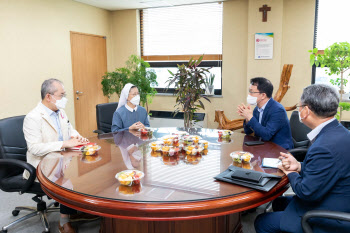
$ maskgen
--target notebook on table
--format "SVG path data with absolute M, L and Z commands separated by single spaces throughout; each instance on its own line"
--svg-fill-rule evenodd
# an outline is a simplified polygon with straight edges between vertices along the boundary
M 234 184 L 240 185 L 251 188 L 263 191 L 267 191 L 266 192 L 270 190 L 278 183 L 281 178 L 280 176 L 273 175 L 257 171 L 245 169 L 233 166 L 230 166 L 229 168 L 215 177 L 214 178 L 218 180 Z

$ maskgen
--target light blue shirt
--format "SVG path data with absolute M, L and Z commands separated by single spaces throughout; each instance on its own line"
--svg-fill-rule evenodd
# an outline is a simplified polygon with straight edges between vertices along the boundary
M 261 124 L 262 119 L 263 115 L 263 112 L 266 106 L 270 100 L 270 99 L 260 108 L 258 108 L 259 114 L 259 123 Z
M 309 133 L 308 132 L 307 136 L 311 142 L 314 140 L 324 127 L 333 121 L 337 119 L 335 118 L 333 118 L 329 120 L 322 123 L 315 128 Z
M 59 141 L 63 141 L 63 137 L 61 128 L 59 120 L 59 110 L 55 112 L 50 109 L 43 104 L 41 103 L 44 107 L 44 108 L 49 115 L 53 123 L 55 128 L 59 135 Z

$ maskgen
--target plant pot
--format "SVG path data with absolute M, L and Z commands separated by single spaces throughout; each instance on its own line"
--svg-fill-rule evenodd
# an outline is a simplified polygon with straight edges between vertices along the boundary
M 209 85 L 207 86 L 206 86 L 205 90 L 205 94 L 208 95 L 214 95 L 214 85 Z

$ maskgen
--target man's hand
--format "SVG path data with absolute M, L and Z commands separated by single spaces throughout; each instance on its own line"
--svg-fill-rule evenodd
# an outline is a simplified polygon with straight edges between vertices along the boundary
M 242 117 L 244 117 L 247 122 L 250 121 L 250 120 L 253 116 L 253 109 L 251 109 L 250 105 L 245 106 L 243 103 L 240 105 L 238 105 L 237 109 L 237 113 Z
M 89 143 L 89 140 L 88 139 L 83 137 L 79 135 L 80 136 L 74 136 L 76 137 L 71 136 L 71 138 L 75 138 L 79 140 L 81 142 L 85 144 L 85 143 Z
M 277 167 L 280 169 L 287 175 L 292 172 L 300 172 L 301 170 L 301 165 L 291 154 L 283 153 L 281 151 L 280 155 L 282 155 L 278 158 L 283 162 Z
M 62 148 L 71 148 L 77 146 L 86 144 L 88 142 L 83 142 L 83 141 L 81 138 L 77 137 L 72 137 L 71 139 L 63 142 Z
M 143 124 L 139 122 L 137 122 L 135 123 L 128 128 L 131 130 L 137 130 L 143 128 L 144 128 Z

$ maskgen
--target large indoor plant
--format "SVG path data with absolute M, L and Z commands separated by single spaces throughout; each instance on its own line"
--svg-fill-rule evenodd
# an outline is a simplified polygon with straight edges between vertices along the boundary
M 342 97 L 344 92 L 344 88 L 347 83 L 347 77 L 343 77 L 345 72 L 350 69 L 350 44 L 347 42 L 336 42 L 330 46 L 325 49 L 323 54 L 318 53 L 318 48 L 313 48 L 315 49 L 308 51 L 311 53 L 310 57 L 310 61 L 311 65 L 314 65 L 328 68 L 326 72 L 329 76 L 335 74 L 339 76 L 340 74 L 340 78 L 334 79 L 331 80 L 331 83 L 339 87 L 340 97 L 340 101 L 342 101 Z M 345 108 L 349 103 L 339 103 L 339 122 L 342 118 L 342 110 L 347 110 L 350 108 Z
M 194 120 L 195 120 L 194 115 L 195 112 L 200 109 L 205 109 L 203 102 L 200 100 L 203 98 L 210 102 L 210 101 L 204 94 L 206 73 L 209 73 L 209 68 L 204 68 L 198 67 L 204 57 L 202 56 L 198 60 L 194 60 L 191 58 L 187 64 L 178 65 L 178 69 L 175 74 L 168 70 L 171 75 L 167 81 L 168 85 L 168 88 L 173 85 L 175 86 L 175 90 L 174 95 L 176 95 L 176 108 L 174 114 L 176 115 L 179 111 L 183 111 L 184 115 L 184 124 L 185 128 L 191 128 Z
M 152 86 L 158 85 L 156 78 L 157 78 L 156 74 L 153 70 L 146 69 L 150 67 L 149 63 L 140 58 L 136 55 L 131 55 L 126 63 L 125 67 L 118 68 L 113 72 L 107 72 L 102 78 L 102 86 L 103 94 L 109 98 L 115 93 L 120 97 L 121 92 L 125 84 L 131 83 L 138 87 L 140 94 L 140 104 L 146 107 L 148 113 L 148 104 L 151 103 L 153 96 L 158 92 Z

